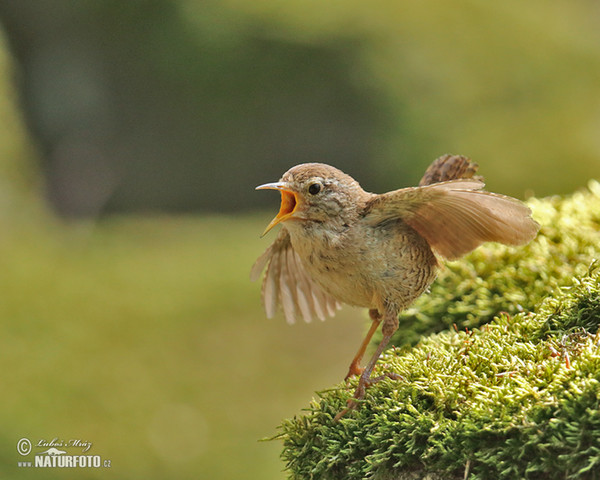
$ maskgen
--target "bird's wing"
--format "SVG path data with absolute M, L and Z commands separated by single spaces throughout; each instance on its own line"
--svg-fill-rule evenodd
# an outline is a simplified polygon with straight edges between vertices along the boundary
M 485 184 L 476 180 L 454 180 L 421 187 L 403 189 L 376 196 L 366 205 L 365 220 L 372 226 L 395 220 L 402 220 L 426 239 L 431 247 L 442 256 L 451 260 L 456 259 L 474 249 L 484 242 L 492 241 L 512 245 L 525 244 L 534 238 L 540 226 L 531 217 L 531 211 L 525 204 L 513 198 L 481 190 Z
M 301 260 L 292 247 L 289 234 L 286 228 L 282 227 L 275 241 L 257 260 L 251 270 L 251 280 L 256 281 L 266 266 L 266 271 L 262 286 L 262 297 L 267 317 L 272 319 L 280 303 L 288 323 L 294 323 L 297 314 L 301 314 L 306 322 L 310 322 L 314 316 L 325 321 L 326 315 L 333 316 L 340 305 L 335 298 L 323 291 L 312 279 L 303 267 Z

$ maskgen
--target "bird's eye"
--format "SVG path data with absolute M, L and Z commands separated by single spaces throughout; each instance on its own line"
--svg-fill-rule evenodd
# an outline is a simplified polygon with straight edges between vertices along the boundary
M 321 184 L 318 183 L 314 183 L 309 186 L 308 191 L 311 195 L 314 195 L 318 194 L 321 190 Z

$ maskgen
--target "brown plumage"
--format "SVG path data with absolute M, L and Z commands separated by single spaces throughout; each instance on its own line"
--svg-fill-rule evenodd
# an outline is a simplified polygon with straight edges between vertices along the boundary
M 368 308 L 373 321 L 368 334 L 351 364 L 347 377 L 360 374 L 359 385 L 347 408 L 355 408 L 357 399 L 363 398 L 366 386 L 377 380 L 370 377 L 376 362 L 398 325 L 398 314 L 423 293 L 435 278 L 439 263 L 438 258 L 456 259 L 485 242 L 492 241 L 512 245 L 522 245 L 534 238 L 539 227 L 524 204 L 513 198 L 484 191 L 481 177 L 474 177 L 478 166 L 465 157 L 446 155 L 436 160 L 428 169 L 418 187 L 402 189 L 379 195 L 365 192 L 355 180 L 334 167 L 316 163 L 297 165 L 284 174 L 279 182 L 262 185 L 256 189 L 275 189 L 280 191 L 282 199 L 280 211 L 266 229 L 265 233 L 278 223 L 283 223 L 277 238 L 252 267 L 251 278 L 257 279 L 266 266 L 262 295 L 267 316 L 272 318 L 280 304 L 288 322 L 292 324 L 298 315 L 307 320 L 334 315 L 341 302 Z M 383 339 L 365 370 L 359 367 L 362 357 L 372 335 L 383 320 Z

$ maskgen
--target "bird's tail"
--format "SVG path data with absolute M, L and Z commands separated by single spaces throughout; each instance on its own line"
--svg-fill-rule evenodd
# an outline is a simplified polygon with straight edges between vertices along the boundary
M 467 157 L 460 155 L 445 154 L 436 159 L 427 169 L 419 183 L 419 187 L 452 180 L 465 179 L 471 179 L 483 182 L 483 177 L 475 174 L 479 168 L 478 164 L 472 161 Z

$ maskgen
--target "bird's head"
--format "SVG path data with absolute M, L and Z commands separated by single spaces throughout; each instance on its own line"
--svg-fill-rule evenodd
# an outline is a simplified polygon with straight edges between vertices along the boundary
M 298 221 L 326 222 L 330 219 L 342 219 L 346 216 L 353 214 L 356 210 L 357 203 L 367 194 L 353 178 L 339 170 L 326 164 L 315 163 L 299 164 L 287 171 L 278 182 L 264 184 L 256 187 L 257 190 L 266 189 L 278 190 L 281 194 L 281 202 L 280 211 L 263 232 L 263 236 L 276 225 L 281 222 Z

